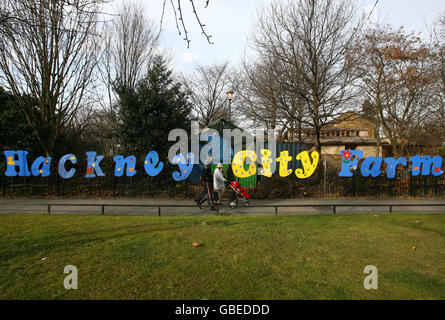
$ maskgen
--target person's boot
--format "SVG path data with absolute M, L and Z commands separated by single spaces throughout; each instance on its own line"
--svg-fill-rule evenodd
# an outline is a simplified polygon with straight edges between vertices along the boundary
M 196 205 L 200 208 L 198 209 L 202 209 L 202 206 L 200 202 L 195 200 Z

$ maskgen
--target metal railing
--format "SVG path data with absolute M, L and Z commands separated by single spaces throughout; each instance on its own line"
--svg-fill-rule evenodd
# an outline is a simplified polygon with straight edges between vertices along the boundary
M 278 208 L 288 208 L 311 207 L 324 207 L 331 208 L 333 215 L 337 214 L 337 208 L 342 207 L 387 207 L 390 213 L 392 213 L 394 207 L 444 207 L 444 214 L 445 212 L 445 203 L 429 203 L 407 204 L 399 203 L 401 204 L 373 204 L 370 203 L 366 204 L 286 204 L 280 205 L 276 204 L 270 205 L 249 205 L 243 208 L 274 208 L 274 214 L 278 216 Z M 161 216 L 161 208 L 196 208 L 197 206 L 193 204 L 108 204 L 68 203 L 50 203 L 46 204 L 36 203 L 23 203 L 18 204 L 5 204 L 12 206 L 46 206 L 46 213 L 51 215 L 51 207 L 101 207 L 101 215 L 105 215 L 105 207 L 136 207 L 157 208 L 158 216 Z M 230 208 L 230 205 L 220 205 L 216 208 L 216 212 L 218 215 L 221 208 Z M 203 206 L 203 208 L 211 208 L 208 206 Z
M 318 174 L 304 180 L 297 179 L 294 174 L 282 179 L 277 173 L 270 178 L 260 176 L 242 183 L 253 199 L 327 199 L 352 198 L 381 199 L 436 198 L 440 199 L 445 197 L 445 175 L 437 176 L 430 175 L 426 176 L 421 175 L 413 176 L 409 168 L 399 166 L 394 179 L 388 179 L 385 172 L 375 178 L 363 177 L 358 171 L 351 177 L 340 177 L 337 168 L 328 165 L 317 169 Z M 46 177 L 6 177 L 0 169 L 0 195 L 6 198 L 26 196 L 34 196 L 38 198 L 52 196 L 67 198 L 131 198 L 135 197 L 150 198 L 164 197 L 169 198 L 183 198 L 192 199 L 203 189 L 199 184 L 191 178 L 199 175 L 199 169 L 193 170 L 189 180 L 178 182 L 173 180 L 169 171 L 165 169 L 157 177 L 148 177 L 142 168 L 132 177 L 116 177 L 112 174 L 87 180 L 81 172 L 86 172 L 86 168 L 79 165 L 76 169 L 78 174 L 70 179 L 62 179 L 56 174 Z M 109 158 L 103 158 L 103 169 L 111 173 L 114 169 L 114 161 Z M 79 164 L 86 162 L 78 160 Z

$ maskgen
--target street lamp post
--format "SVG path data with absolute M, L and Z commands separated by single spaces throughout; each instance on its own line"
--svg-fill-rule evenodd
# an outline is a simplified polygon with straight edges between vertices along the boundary
M 227 94 L 227 98 L 229 101 L 229 121 L 231 124 L 231 103 L 233 95 L 233 91 L 228 91 Z
M 233 95 L 233 91 L 228 91 L 227 94 L 227 98 L 229 101 L 229 122 L 231 125 L 231 103 Z M 231 164 L 229 164 L 228 173 L 228 178 L 229 182 L 233 181 L 233 175 L 232 171 Z M 230 144 L 231 146 L 231 143 Z

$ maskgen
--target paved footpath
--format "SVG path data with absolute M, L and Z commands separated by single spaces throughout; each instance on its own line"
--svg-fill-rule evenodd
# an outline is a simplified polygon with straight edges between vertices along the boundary
M 107 200 L 63 199 L 44 200 L 34 199 L 30 200 L 18 199 L 0 199 L 0 213 L 47 213 L 47 204 L 51 204 L 51 214 L 101 214 L 101 207 L 87 206 L 75 206 L 79 204 L 102 204 L 123 205 L 116 207 L 105 207 L 105 215 L 158 215 L 158 207 L 133 207 L 127 206 L 136 204 L 151 205 L 195 205 L 193 200 L 151 200 L 129 199 Z M 399 205 L 393 208 L 393 212 L 422 212 L 445 213 L 445 200 L 332 200 L 307 199 L 303 200 L 251 200 L 250 205 L 311 205 L 307 207 L 278 208 L 278 214 L 308 214 L 333 213 L 333 207 L 323 207 L 323 205 L 340 205 L 344 204 L 353 205 L 349 207 L 336 207 L 337 214 L 346 213 L 365 213 L 388 212 L 389 206 L 382 207 L 374 206 L 359 207 L 360 205 L 381 204 L 387 205 L 392 204 Z M 274 207 L 264 208 L 240 206 L 236 209 L 226 208 L 220 208 L 220 214 L 249 215 L 272 215 L 276 212 Z M 173 207 L 171 208 L 161 208 L 161 215 L 165 216 L 176 215 L 206 215 L 215 214 L 207 206 L 200 210 L 198 207 Z M 433 206 L 422 206 L 418 204 L 436 204 Z M 69 206 L 57 206 L 57 204 L 69 204 Z M 403 206 L 403 204 L 416 205 L 414 206 Z

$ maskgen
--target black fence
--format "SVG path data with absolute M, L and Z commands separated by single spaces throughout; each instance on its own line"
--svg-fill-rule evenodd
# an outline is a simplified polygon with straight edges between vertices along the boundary
M 184 199 L 192 199 L 202 188 L 199 184 L 188 181 L 177 182 L 172 179 L 172 172 L 178 170 L 177 166 L 166 164 L 165 168 L 157 177 L 151 177 L 146 174 L 143 167 L 136 167 L 137 173 L 132 177 L 114 177 L 114 163 L 112 159 L 105 159 L 101 162 L 101 166 L 106 176 L 86 179 L 86 168 L 81 167 L 82 162 L 79 158 L 75 176 L 70 179 L 61 179 L 54 168 L 50 177 L 7 177 L 1 171 L 1 196 L 6 197 L 35 197 L 106 198 L 133 197 L 137 198 Z M 270 178 L 259 176 L 254 186 L 245 187 L 254 199 L 283 199 L 324 198 L 328 199 L 361 197 L 366 198 L 445 198 L 445 175 L 439 176 L 412 176 L 409 168 L 399 168 L 395 179 L 388 179 L 384 167 L 381 175 L 375 178 L 369 177 L 365 178 L 358 171 L 350 178 L 338 177 L 339 168 L 325 166 L 321 162 L 315 173 L 309 179 L 298 179 L 294 173 L 283 179 L 276 174 Z

